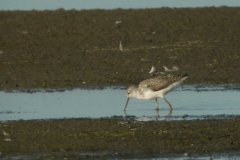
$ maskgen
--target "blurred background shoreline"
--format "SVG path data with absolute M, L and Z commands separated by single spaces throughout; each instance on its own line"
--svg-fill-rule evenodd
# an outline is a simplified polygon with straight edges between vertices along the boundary
M 115 9 L 119 8 L 126 9 L 131 9 L 129 8 L 136 9 L 156 8 L 167 7 L 174 8 L 174 7 L 178 8 L 182 8 L 205 7 L 213 7 L 211 6 L 218 7 L 224 6 L 233 7 L 238 7 L 240 6 L 240 2 L 236 0 L 227 0 L 229 1 L 221 0 L 203 0 L 199 1 L 185 0 L 170 0 L 172 1 L 166 0 L 147 0 L 149 1 L 141 0 L 130 0 L 132 1 L 126 0 L 102 0 L 98 1 L 92 0 L 67 0 L 69 1 L 61 0 L 40 0 L 42 1 L 34 0 L 0 0 L 0 11 L 9 10 L 13 11 L 14 10 L 27 10 L 25 11 L 34 10 L 55 10 L 61 8 L 65 9 L 66 10 L 70 10 L 74 9 L 76 10 L 80 10 L 87 9 L 85 10 L 96 9 Z

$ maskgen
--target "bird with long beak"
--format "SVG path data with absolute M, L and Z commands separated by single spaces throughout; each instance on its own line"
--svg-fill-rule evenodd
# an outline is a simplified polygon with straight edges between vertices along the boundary
M 138 99 L 147 100 L 151 100 L 155 99 L 156 101 L 156 110 L 159 110 L 157 99 L 158 98 L 163 98 L 168 104 L 171 110 L 172 110 L 172 106 L 164 97 L 164 96 L 175 88 L 181 83 L 188 78 L 188 74 L 185 75 L 176 77 L 172 77 L 160 76 L 154 78 L 148 79 L 147 79 L 141 82 L 138 87 L 136 86 L 131 86 L 126 90 L 127 102 L 124 111 L 126 111 L 127 106 L 130 99 L 130 98 L 134 97 Z

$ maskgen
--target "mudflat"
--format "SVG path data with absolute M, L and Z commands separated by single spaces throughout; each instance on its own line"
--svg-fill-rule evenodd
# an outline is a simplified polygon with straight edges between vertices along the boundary
M 171 73 L 175 75 L 190 74 L 189 78 L 183 83 L 188 84 L 239 84 L 240 80 L 240 27 L 240 8 L 236 7 L 208 7 L 206 8 L 173 8 L 147 9 L 83 10 L 79 11 L 59 9 L 55 11 L 0 11 L 0 90 L 38 88 L 53 88 L 97 86 L 125 85 L 136 84 L 145 79 L 155 76 L 148 73 L 154 64 L 158 72 L 164 72 L 163 65 L 172 68 L 175 64 L 179 67 L 178 71 Z M 10 135 L 0 134 L 0 157 L 17 155 L 51 154 L 50 158 L 61 155 L 73 155 L 81 153 L 107 153 L 99 155 L 104 158 L 109 156 L 132 157 L 136 156 L 149 157 L 171 153 L 203 153 L 229 151 L 239 151 L 239 121 L 237 116 L 234 120 L 204 120 L 161 122 L 138 122 L 119 118 L 103 119 L 77 119 L 10 121 L 5 123 L 0 123 L 0 129 Z M 123 46 L 123 52 L 118 48 L 120 40 Z
M 151 157 L 169 155 L 169 153 L 184 154 L 207 153 L 229 151 L 239 151 L 239 141 L 240 137 L 239 133 L 240 127 L 239 119 L 237 118 L 230 120 L 213 120 L 171 121 L 161 121 L 137 122 L 130 118 L 115 117 L 108 119 L 71 119 L 49 120 L 10 121 L 7 123 L 0 123 L 0 129 L 9 135 L 7 136 L 0 134 L 0 150 L 4 156 L 19 155 L 32 155 L 36 154 L 39 156 L 46 154 L 50 156 L 53 160 L 55 156 L 72 156 L 85 158 L 108 157 Z M 85 153 L 91 153 L 91 157 Z M 11 141 L 5 140 L 10 139 Z
M 0 89 L 39 88 L 46 87 L 50 88 L 71 87 L 124 85 L 137 84 L 141 81 L 150 77 L 149 72 L 153 64 L 159 73 L 164 71 L 163 65 L 168 66 L 170 68 L 175 65 L 179 66 L 179 71 L 173 73 L 179 75 L 187 73 L 191 76 L 183 83 L 190 84 L 203 83 L 217 84 L 222 83 L 231 84 L 240 82 L 240 54 L 240 47 L 239 43 L 240 39 L 240 23 L 239 19 L 240 9 L 237 7 L 210 7 L 206 8 L 181 8 L 139 9 L 91 10 L 69 10 L 59 9 L 55 11 L 0 11 Z M 119 44 L 121 40 L 123 47 L 123 51 L 119 51 Z M 122 23 L 115 23 L 120 20 Z

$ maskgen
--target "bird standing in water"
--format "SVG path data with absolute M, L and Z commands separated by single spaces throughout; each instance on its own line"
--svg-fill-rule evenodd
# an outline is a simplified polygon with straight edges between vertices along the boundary
M 130 98 L 134 97 L 138 99 L 146 100 L 150 100 L 155 99 L 156 101 L 156 110 L 159 110 L 158 105 L 157 98 L 163 98 L 168 104 L 171 110 L 172 110 L 172 106 L 164 97 L 164 96 L 175 88 L 182 82 L 187 79 L 188 75 L 189 74 L 187 74 L 183 76 L 173 77 L 164 77 L 160 76 L 142 81 L 139 85 L 138 87 L 134 86 L 130 86 L 127 90 L 126 92 L 126 96 L 128 97 L 126 105 L 124 111 L 126 111 L 127 106 L 130 99 Z

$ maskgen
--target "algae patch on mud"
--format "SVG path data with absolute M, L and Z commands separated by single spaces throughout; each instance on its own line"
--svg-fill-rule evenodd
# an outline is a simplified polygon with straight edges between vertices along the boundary
M 238 21 L 240 12 L 239 7 L 208 7 L 206 8 L 178 8 L 140 9 L 91 10 L 86 10 L 78 11 L 74 10 L 66 11 L 62 10 L 50 11 L 0 11 L 0 50 L 2 53 L 0 56 L 0 89 L 45 88 L 56 88 L 107 85 L 124 85 L 137 84 L 141 81 L 150 77 L 148 73 L 152 65 L 156 65 L 157 71 L 163 71 L 163 64 L 171 68 L 174 65 L 178 65 L 180 69 L 176 74 L 183 74 L 188 73 L 191 77 L 184 83 L 191 84 L 203 83 L 210 84 L 228 83 L 240 83 L 240 66 L 239 59 L 240 45 L 238 44 L 240 40 L 240 21 Z M 123 47 L 123 51 L 119 51 L 118 47 L 121 40 Z M 119 25 L 114 22 L 119 20 L 123 22 Z
M 228 120 L 213 120 L 171 121 L 158 121 L 140 122 L 132 120 L 125 120 L 121 118 L 116 118 L 102 119 L 72 119 L 50 120 L 9 121 L 5 123 L 1 123 L 1 129 L 8 133 L 11 141 L 3 141 L 5 135 L 0 132 L 0 150 L 3 154 L 0 156 L 9 155 L 53 154 L 61 153 L 66 155 L 76 153 L 117 153 L 120 155 L 140 155 L 142 154 L 150 156 L 158 155 L 166 153 L 206 153 L 228 151 L 239 151 L 240 135 L 239 136 L 240 126 L 240 119 Z

